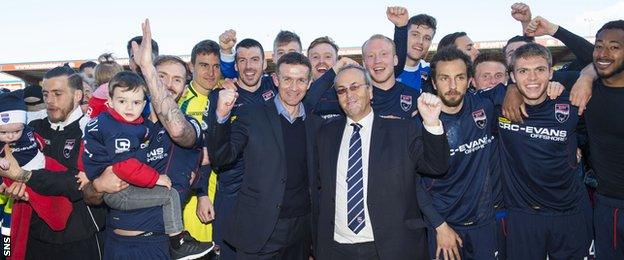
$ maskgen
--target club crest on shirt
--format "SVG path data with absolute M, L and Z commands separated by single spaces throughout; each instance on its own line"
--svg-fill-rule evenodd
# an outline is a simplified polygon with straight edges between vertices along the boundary
M 487 121 L 487 117 L 485 113 L 484 109 L 479 109 L 479 110 L 472 112 L 472 116 L 475 123 L 478 128 L 483 129 L 485 128 Z
M 555 117 L 558 122 L 563 123 L 569 118 L 570 109 L 570 105 L 568 104 L 555 104 Z
M 266 101 L 268 101 L 270 99 L 274 97 L 274 92 L 272 90 L 269 90 L 265 91 L 262 95 L 263 99 Z
M 400 98 L 400 103 L 402 110 L 406 111 L 406 112 L 410 110 L 412 106 L 412 96 L 410 95 L 401 95 Z
M 422 80 L 427 80 L 428 78 L 428 72 L 424 71 L 421 71 L 421 75 L 420 75 Z
M 68 159 L 70 158 L 70 154 L 74 147 L 75 143 L 75 139 L 67 139 L 64 146 L 63 153 L 64 157 Z
M 157 134 L 157 140 L 158 142 L 162 142 L 164 134 L 165 134 L 165 130 L 160 130 Z
M 35 138 L 33 134 L 33 132 L 29 132 L 28 131 L 27 136 L 30 142 L 35 142 Z
M 10 117 L 9 113 L 1 113 L 0 116 L 0 120 L 4 123 L 8 123 L 10 119 Z

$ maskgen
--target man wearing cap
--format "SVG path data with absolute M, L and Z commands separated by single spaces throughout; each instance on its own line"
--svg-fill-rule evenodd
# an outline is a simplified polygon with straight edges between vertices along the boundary
M 26 114 L 27 124 L 34 120 L 39 119 L 44 119 L 47 115 L 46 110 L 46 106 L 43 100 L 42 86 L 37 85 L 28 85 L 24 90 L 23 97 L 26 105 L 27 115 Z

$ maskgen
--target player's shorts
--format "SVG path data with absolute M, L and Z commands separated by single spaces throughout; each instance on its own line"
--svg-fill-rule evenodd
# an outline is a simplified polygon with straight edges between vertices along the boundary
M 587 221 L 582 211 L 568 215 L 547 215 L 533 214 L 518 210 L 508 209 L 507 226 L 507 259 L 511 260 L 518 259 L 522 260 L 529 259 L 546 259 L 546 255 L 550 260 L 567 259 L 582 259 L 588 255 L 592 237 L 587 227 Z
M 108 230 L 105 235 L 104 250 L 103 254 L 105 259 L 125 260 L 144 259 L 161 259 L 166 260 L 170 259 L 169 250 L 169 237 L 165 234 L 145 233 L 145 235 L 133 236 L 123 236 L 113 233 L 112 230 Z

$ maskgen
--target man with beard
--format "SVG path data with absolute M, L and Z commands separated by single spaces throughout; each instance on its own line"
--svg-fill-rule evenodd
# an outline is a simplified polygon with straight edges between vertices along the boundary
M 35 120 L 29 123 L 37 135 L 37 139 L 45 144 L 42 151 L 45 156 L 51 158 L 66 171 L 59 173 L 53 173 L 41 170 L 27 171 L 21 169 L 13 157 L 9 159 L 10 167 L 2 171 L 1 175 L 10 174 L 15 181 L 9 188 L 2 187 L 3 192 L 11 194 L 16 198 L 24 199 L 26 186 L 39 194 L 47 196 L 65 196 L 71 201 L 70 214 L 63 229 L 53 228 L 48 224 L 49 216 L 39 215 L 39 212 L 26 215 L 24 219 L 14 218 L 13 221 L 21 221 L 19 225 L 28 228 L 27 237 L 22 241 L 15 241 L 15 243 L 26 243 L 26 250 L 25 255 L 14 255 L 14 257 L 29 259 L 43 259 L 47 258 L 62 259 L 90 258 L 96 259 L 101 257 L 100 244 L 98 233 L 103 226 L 104 213 L 103 208 L 88 206 L 84 198 L 89 195 L 91 190 L 85 192 L 84 196 L 78 188 L 75 177 L 81 169 L 82 143 L 83 131 L 88 119 L 84 116 L 78 102 L 82 99 L 82 78 L 74 70 L 67 66 L 52 68 L 44 75 L 43 86 L 43 99 L 47 108 L 47 118 Z M 54 205 L 59 207 L 59 211 L 52 213 L 59 215 L 64 212 L 59 205 Z M 16 174 L 22 177 L 15 179 Z
M 570 104 L 567 92 L 555 99 L 547 99 L 546 91 L 549 80 L 552 76 L 552 57 L 547 48 L 534 43 L 529 43 L 515 50 L 510 63 L 511 75 L 527 106 L 528 117 L 521 123 L 514 123 L 499 114 L 498 120 L 500 141 L 501 174 L 504 184 L 504 201 L 508 211 L 507 222 L 507 259 L 542 259 L 547 257 L 557 259 L 579 259 L 585 257 L 591 241 L 591 231 L 586 224 L 587 220 L 582 212 L 584 196 L 587 196 L 579 179 L 576 175 L 577 167 L 576 149 L 577 145 L 577 124 L 579 120 L 577 108 Z
M 377 34 L 370 37 L 362 46 L 363 60 L 365 67 L 371 76 L 373 83 L 373 94 L 372 107 L 375 113 L 382 117 L 403 118 L 411 118 L 417 112 L 416 100 L 420 94 L 418 91 L 403 84 L 395 79 L 395 67 L 398 63 L 398 58 L 396 54 L 394 42 L 386 36 Z
M 192 118 L 184 115 L 178 106 L 177 101 L 181 96 L 184 90 L 184 80 L 187 75 L 185 64 L 181 59 L 171 56 L 158 57 L 153 66 L 151 45 L 146 43 L 138 44 L 134 42 L 132 48 L 134 54 L 133 58 L 142 71 L 149 89 L 152 108 L 150 116 L 146 123 L 152 134 L 142 155 L 151 167 L 171 177 L 173 184 L 180 193 L 181 200 L 185 200 L 188 194 L 192 172 L 197 170 L 201 157 L 201 147 L 203 143 L 200 124 Z M 111 210 L 107 218 L 107 223 L 109 230 L 106 237 L 105 250 L 107 257 L 113 259 L 164 259 L 177 258 L 191 259 L 201 255 L 180 255 L 179 252 L 190 252 L 195 250 L 197 243 L 190 238 L 187 233 L 183 232 L 175 243 L 169 242 L 169 238 L 163 234 L 162 210 L 158 207 L 129 211 L 121 211 Z M 143 25 L 143 37 L 151 40 L 151 31 L 147 19 Z M 96 187 L 97 178 L 94 182 L 94 187 L 101 191 L 107 190 L 111 187 L 104 185 Z M 170 257 L 169 246 L 174 248 Z
M 422 182 L 423 187 L 431 198 L 437 216 L 426 216 L 430 220 L 429 239 L 430 253 L 438 259 L 461 259 L 496 259 L 498 248 L 496 239 L 490 165 L 493 160 L 493 126 L 495 106 L 491 97 L 502 96 L 500 93 L 504 93 L 504 87 L 500 86 L 490 91 L 499 93 L 484 95 L 471 93 L 466 95 L 472 72 L 470 57 L 456 48 L 448 47 L 437 51 L 431 62 L 431 73 L 433 86 L 443 103 L 440 118 L 446 131 L 450 149 L 450 167 L 446 174 L 439 178 L 423 177 Z M 430 221 L 437 219 L 442 220 L 437 222 Z

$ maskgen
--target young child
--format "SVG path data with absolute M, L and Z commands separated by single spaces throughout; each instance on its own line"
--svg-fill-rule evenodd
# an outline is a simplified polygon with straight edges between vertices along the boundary
M 124 70 L 122 66 L 116 62 L 111 53 L 104 53 L 98 57 L 98 64 L 94 70 L 94 82 L 95 88 L 88 102 L 88 106 L 86 114 L 90 119 L 97 117 L 100 113 L 106 111 L 108 107 L 106 104 L 108 99 L 110 99 L 108 88 L 108 83 L 114 75 Z
M 215 244 L 211 243 L 201 243 L 190 237 L 189 232 L 183 232 L 182 213 L 178 192 L 171 188 L 172 183 L 168 176 L 160 174 L 154 169 L 138 159 L 146 157 L 140 155 L 142 145 L 149 138 L 149 130 L 143 123 L 143 118 L 141 114 L 146 104 L 146 83 L 136 73 L 123 71 L 117 74 L 112 78 L 109 84 L 110 99 L 108 103 L 111 108 L 89 122 L 86 128 L 84 141 L 86 155 L 83 159 L 88 180 L 79 177 L 81 186 L 98 177 L 107 167 L 112 165 L 114 173 L 121 179 L 132 185 L 117 193 L 104 195 L 104 200 L 109 207 L 120 210 L 130 210 L 158 206 L 162 206 L 165 227 L 165 231 L 170 237 L 172 248 L 178 255 L 182 254 L 191 257 L 200 257 L 210 252 Z
M 23 91 L 14 91 L 0 94 L 0 149 L 8 144 L 19 164 L 24 170 L 36 170 L 45 168 L 45 159 L 43 155 L 40 151 L 34 136 L 33 130 L 30 126 L 26 125 L 26 106 L 20 96 L 23 96 Z M 2 158 L 0 161 L 0 168 L 6 170 L 9 166 L 8 161 Z
M 59 163 L 51 158 L 46 158 L 40 150 L 45 145 L 38 141 L 36 135 L 31 127 L 27 125 L 26 108 L 23 98 L 23 90 L 0 93 L 0 157 L 0 168 L 5 170 L 9 168 L 9 163 L 4 157 L 8 151 L 4 150 L 8 148 L 22 169 L 31 171 L 45 169 L 49 171 L 63 172 L 67 169 Z M 11 236 L 12 241 L 22 241 L 12 248 L 12 256 L 18 259 L 25 255 L 26 244 L 32 210 L 53 230 L 58 231 L 65 229 L 66 224 L 73 207 L 68 198 L 61 196 L 43 196 L 26 187 L 29 201 L 14 201 L 9 198 L 3 212 L 2 235 Z M 9 186 L 14 182 L 8 179 L 3 179 L 3 185 Z

